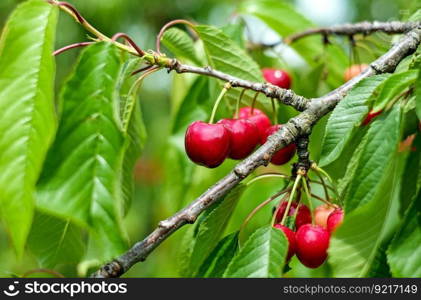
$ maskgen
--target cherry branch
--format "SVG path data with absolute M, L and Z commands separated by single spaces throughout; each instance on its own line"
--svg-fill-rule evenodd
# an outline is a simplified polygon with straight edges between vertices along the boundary
M 389 34 L 398 34 L 405 33 L 411 30 L 416 28 L 420 28 L 421 22 L 401 22 L 397 21 L 387 22 L 368 22 L 363 22 L 351 24 L 337 25 L 329 27 L 324 27 L 312 29 L 307 30 L 290 36 L 285 38 L 284 42 L 288 44 L 303 38 L 311 35 L 320 34 L 324 36 L 333 35 L 339 35 L 352 36 L 356 34 L 361 34 L 368 35 L 377 32 L 381 32 Z
M 295 141 L 299 137 L 308 136 L 314 124 L 333 109 L 337 104 L 357 82 L 367 77 L 377 74 L 393 72 L 401 60 L 415 51 L 421 42 L 421 28 L 415 28 L 406 34 L 386 53 L 370 64 L 368 68 L 359 75 L 338 88 L 319 98 L 315 98 L 308 102 L 304 111 L 297 116 L 291 119 L 274 134 L 269 137 L 266 143 L 247 158 L 235 166 L 232 171 L 207 190 L 189 205 L 172 216 L 165 220 L 161 221 L 156 229 L 142 241 L 138 242 L 128 251 L 102 267 L 91 276 L 101 278 L 121 276 L 135 264 L 143 260 L 162 242 L 182 226 L 189 223 L 194 223 L 199 215 L 210 206 L 218 201 L 258 167 L 268 164 L 273 154 L 283 147 Z M 211 71 L 199 74 L 207 75 Z M 177 71 L 177 65 L 172 67 Z

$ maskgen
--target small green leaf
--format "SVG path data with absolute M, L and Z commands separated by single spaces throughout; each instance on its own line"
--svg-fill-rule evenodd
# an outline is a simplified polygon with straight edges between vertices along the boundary
M 221 278 L 231 260 L 234 256 L 238 248 L 238 231 L 223 238 L 212 251 L 200 267 L 196 277 L 215 278 Z
M 201 65 L 201 62 L 196 53 L 193 40 L 191 38 L 186 32 L 180 29 L 174 27 L 167 30 L 164 34 L 161 41 L 164 46 L 169 50 L 178 58 L 186 59 L 193 62 L 197 65 Z
M 405 217 L 401 225 L 400 229 L 396 234 L 390 246 L 387 251 L 387 257 L 392 273 L 394 277 L 408 277 L 419 278 L 421 275 L 421 234 L 420 215 L 419 211 L 421 206 L 421 197 L 417 197 L 408 209 Z
M 348 213 L 359 206 L 368 202 L 378 190 L 382 177 L 386 175 L 385 173 L 390 162 L 398 146 L 400 135 L 400 126 L 401 112 L 399 106 L 395 106 L 390 113 L 378 118 L 373 123 L 369 129 L 366 136 L 367 142 L 362 150 L 354 175 L 344 199 L 346 209 Z
M 82 230 L 68 219 L 66 220 L 41 212 L 37 212 L 34 217 L 32 228 L 28 237 L 28 248 L 35 256 L 39 263 L 40 267 L 53 269 L 62 265 L 74 266 L 78 264 L 82 258 L 85 252 L 85 245 L 86 243 L 83 239 L 83 234 Z
M 30 228 L 34 210 L 34 203 L 33 192 L 47 151 L 52 141 L 56 125 L 56 117 L 54 105 L 54 82 L 55 66 L 52 54 L 58 13 L 57 8 L 42 0 L 32 0 L 19 5 L 5 25 L 0 41 L 0 110 L 2 115 L 0 119 L 0 209 L 2 218 L 6 226 L 18 256 L 22 254 L 26 239 Z
M 224 277 L 255 278 L 279 278 L 282 274 L 282 270 L 284 266 L 288 247 L 288 243 L 285 235 L 277 229 L 267 226 L 256 230 L 248 239 L 238 254 L 234 257 L 224 275 Z
M 188 271 L 190 276 L 194 276 L 209 254 L 217 244 L 221 236 L 224 232 L 230 218 L 243 191 L 244 191 L 245 187 L 244 185 L 240 185 L 235 188 L 218 203 L 211 207 L 203 214 L 195 227 L 194 243 L 191 254 Z
M 338 158 L 353 136 L 368 112 L 368 108 L 367 103 L 370 97 L 375 90 L 389 75 L 376 75 L 363 80 L 356 85 L 347 95 L 345 98 L 341 100 L 332 113 L 327 123 L 325 135 L 323 139 L 322 156 L 321 155 L 320 165 L 325 166 L 333 162 Z
M 392 75 L 382 82 L 380 92 L 375 101 L 373 107 L 373 111 L 379 111 L 385 108 L 387 104 L 415 82 L 418 74 L 418 70 L 409 70 L 409 71 L 398 73 Z
M 63 111 L 55 142 L 49 152 L 43 172 L 38 185 L 37 197 L 38 205 L 43 209 L 72 220 L 91 229 L 93 236 L 103 248 L 102 252 L 97 254 L 99 258 L 108 259 L 125 250 L 127 246 L 121 226 L 121 210 L 122 204 L 121 193 L 118 188 L 121 177 L 121 163 L 123 155 L 124 138 L 116 119 L 116 101 L 121 101 L 115 91 L 120 73 L 121 67 L 119 51 L 115 46 L 109 43 L 98 43 L 85 48 L 73 74 L 65 85 L 61 95 L 63 106 Z

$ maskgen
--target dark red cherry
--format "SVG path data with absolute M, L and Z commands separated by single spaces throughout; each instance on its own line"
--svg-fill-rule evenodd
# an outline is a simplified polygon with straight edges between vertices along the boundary
M 271 122 L 267 115 L 260 110 L 256 108 L 253 109 L 253 114 L 252 112 L 252 108 L 250 107 L 244 107 L 239 109 L 239 118 L 242 119 L 247 119 L 256 125 L 257 128 L 259 132 L 260 137 L 264 136 L 265 133 L 267 129 L 271 126 Z
M 218 122 L 218 124 L 223 124 L 230 133 L 230 151 L 228 156 L 233 159 L 243 159 L 249 155 L 255 148 L 258 144 L 260 140 L 259 132 L 255 124 L 247 119 L 223 119 Z
M 185 145 L 186 153 L 193 162 L 210 168 L 214 168 L 220 165 L 228 155 L 230 148 L 230 132 L 221 124 L 210 124 L 200 121 L 194 121 L 187 129 L 185 137 Z
M 296 251 L 296 243 L 295 232 L 293 231 L 289 228 L 280 224 L 275 224 L 274 227 L 275 228 L 283 231 L 288 241 L 288 248 L 287 259 L 285 260 L 289 261 Z
M 312 218 L 310 210 L 306 205 L 300 203 L 295 221 L 295 225 L 297 229 L 304 225 L 312 222 Z M 288 203 L 287 201 L 283 201 L 280 206 L 277 212 L 275 219 L 275 223 L 279 223 L 281 222 L 286 209 Z M 296 202 L 292 202 L 288 213 L 288 216 L 293 216 L 295 213 L 296 208 L 297 210 L 297 204 Z
M 296 253 L 298 258 L 302 264 L 310 268 L 316 268 L 323 264 L 327 257 L 327 252 L 329 245 L 330 236 L 328 231 L 320 226 L 310 224 L 306 224 L 299 228 L 296 234 Z
M 293 143 L 281 149 L 272 156 L 271 163 L 275 164 L 276 165 L 282 165 L 286 163 L 291 160 L 291 159 L 294 155 L 296 151 L 296 145 Z M 277 131 L 282 127 L 282 124 L 278 124 L 270 127 L 266 130 L 265 135 L 264 135 L 262 140 L 262 144 L 266 142 L 268 137 Z
M 369 124 L 372 120 L 372 119 L 376 117 L 382 113 L 382 110 L 380 110 L 376 112 L 371 111 L 367 114 L 366 118 L 363 120 L 362 125 L 365 126 Z
M 336 209 L 330 214 L 327 220 L 327 230 L 331 233 L 332 233 L 342 224 L 344 216 L 344 213 L 342 209 Z
M 291 78 L 289 74 L 285 71 L 280 69 L 265 68 L 263 69 L 262 70 L 263 76 L 267 82 L 284 89 L 289 89 L 291 85 Z

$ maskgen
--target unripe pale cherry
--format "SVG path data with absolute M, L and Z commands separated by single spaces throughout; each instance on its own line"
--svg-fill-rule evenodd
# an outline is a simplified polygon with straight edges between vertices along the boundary
M 323 204 L 319 206 L 314 210 L 314 223 L 326 229 L 327 227 L 327 220 L 329 216 L 336 208 L 335 206 L 326 204 Z
M 296 151 L 296 144 L 292 143 L 283 148 L 279 150 L 272 156 L 271 163 L 277 165 L 282 165 L 290 161 L 291 159 L 294 155 Z M 266 142 L 268 137 L 277 131 L 282 127 L 282 124 L 278 124 L 272 126 L 267 129 L 264 136 L 262 140 L 262 144 Z
M 306 266 L 310 268 L 316 268 L 323 264 L 327 257 L 327 252 L 329 245 L 330 235 L 328 231 L 320 226 L 310 224 L 306 224 L 299 228 L 296 234 L 296 254 L 301 263 Z
M 296 251 L 296 243 L 295 232 L 293 231 L 289 228 L 280 224 L 275 224 L 274 227 L 275 228 L 283 231 L 288 241 L 288 248 L 287 257 L 286 261 L 289 261 Z
M 200 121 L 196 121 L 189 125 L 185 135 L 185 149 L 188 156 L 193 162 L 210 168 L 214 168 L 220 165 L 225 159 L 228 156 L 230 148 L 230 132 L 221 124 L 211 124 Z
M 312 219 L 310 209 L 304 204 L 299 204 L 299 206 L 297 214 L 295 221 L 295 225 L 297 229 L 304 225 L 312 222 Z M 275 221 L 275 223 L 279 223 L 281 222 L 285 212 L 288 203 L 287 201 L 283 201 L 280 205 L 280 206 L 276 214 Z M 295 212 L 297 208 L 297 204 L 296 202 L 292 202 L 288 213 L 288 216 L 294 216 Z
M 344 216 L 344 213 L 342 209 L 336 209 L 336 210 L 332 212 L 329 216 L 327 220 L 327 230 L 331 233 L 332 233 L 342 224 Z
M 267 115 L 260 110 L 256 108 L 252 109 L 251 107 L 244 107 L 239 109 L 239 118 L 242 119 L 246 119 L 250 121 L 255 124 L 259 132 L 260 137 L 264 136 L 266 129 L 270 127 L 271 126 L 271 122 Z
M 369 66 L 366 64 L 354 64 L 356 65 L 352 65 L 345 70 L 344 75 L 344 81 L 346 82 L 357 76 Z
M 218 124 L 223 124 L 230 134 L 230 150 L 228 156 L 233 159 L 243 159 L 249 155 L 255 148 L 258 144 L 260 140 L 259 131 L 254 123 L 247 119 L 223 119 L 218 122 Z
M 291 78 L 289 74 L 284 70 L 278 69 L 269 68 L 266 68 L 262 69 L 263 76 L 267 82 L 271 83 L 272 84 L 281 88 L 288 89 L 291 87 Z

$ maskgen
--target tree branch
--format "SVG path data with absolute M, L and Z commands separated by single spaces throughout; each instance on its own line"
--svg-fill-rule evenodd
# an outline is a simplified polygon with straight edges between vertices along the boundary
M 117 277 L 122 275 L 132 266 L 138 262 L 143 261 L 157 246 L 174 232 L 187 223 L 193 223 L 204 210 L 218 201 L 240 182 L 258 167 L 269 163 L 272 155 L 281 148 L 295 141 L 298 137 L 309 135 L 312 127 L 317 121 L 333 109 L 336 105 L 356 83 L 365 78 L 373 75 L 393 71 L 401 60 L 415 51 L 420 43 L 421 37 L 421 28 L 415 28 L 408 33 L 386 53 L 375 61 L 364 71 L 359 75 L 333 91 L 324 96 L 311 100 L 304 111 L 297 116 L 291 119 L 275 133 L 268 138 L 267 142 L 247 158 L 241 162 L 227 175 L 211 187 L 188 206 L 167 219 L 160 222 L 158 227 L 148 236 L 143 240 L 137 243 L 129 250 L 111 262 L 102 267 L 91 276 L 100 278 L 109 277 Z M 218 71 L 208 71 L 200 74 L 212 76 Z M 184 69 L 178 66 L 181 74 Z
M 295 34 L 285 38 L 284 42 L 288 44 L 308 36 L 317 34 L 321 34 L 325 36 L 332 35 L 342 35 L 351 36 L 357 34 L 361 34 L 368 35 L 377 32 L 383 32 L 388 34 L 392 34 L 405 33 L 411 30 L 421 26 L 421 22 L 401 22 L 397 21 L 387 22 L 376 22 L 363 22 L 351 24 L 337 25 L 329 27 L 325 27 L 312 29 Z

